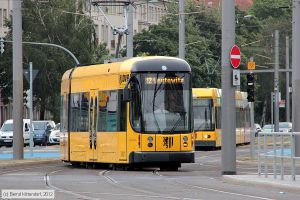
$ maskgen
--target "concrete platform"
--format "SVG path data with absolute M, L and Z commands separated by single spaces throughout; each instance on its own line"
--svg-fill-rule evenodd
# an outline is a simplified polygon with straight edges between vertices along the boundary
M 8 167 L 23 166 L 27 166 L 40 164 L 57 163 L 62 162 L 58 159 L 51 158 L 45 159 L 41 159 L 35 158 L 37 159 L 30 159 L 16 160 L 10 159 L 12 160 L 0 160 L 0 170 L 3 169 L 10 168 Z
M 300 176 L 296 177 L 296 181 L 292 181 L 290 175 L 286 175 L 283 180 L 280 179 L 281 177 L 277 175 L 277 179 L 274 179 L 273 175 L 271 173 L 266 179 L 263 174 L 262 176 L 255 175 L 223 175 L 223 180 L 228 182 L 242 184 L 258 186 L 271 187 L 295 192 L 300 193 Z

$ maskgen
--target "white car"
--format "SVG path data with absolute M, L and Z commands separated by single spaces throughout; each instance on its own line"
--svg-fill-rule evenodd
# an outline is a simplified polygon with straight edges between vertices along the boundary
M 290 122 L 280 122 L 279 125 L 279 131 L 282 132 L 286 132 L 284 133 L 288 132 L 292 132 L 292 123 Z
M 60 123 L 59 123 L 55 126 L 54 130 L 51 131 L 49 138 L 49 143 L 52 144 L 59 144 L 60 142 Z
M 274 132 L 274 125 L 270 124 L 267 124 L 263 127 L 262 132 L 268 133 L 271 132 Z
M 13 121 L 11 118 L 10 120 L 6 120 L 3 124 L 0 130 L 0 146 L 12 146 L 13 142 Z M 23 133 L 24 145 L 29 145 L 30 143 L 30 129 L 29 131 L 30 120 L 28 119 L 23 119 Z
M 259 124 L 255 124 L 255 137 L 257 137 L 259 132 L 263 131 L 262 130 L 261 126 Z

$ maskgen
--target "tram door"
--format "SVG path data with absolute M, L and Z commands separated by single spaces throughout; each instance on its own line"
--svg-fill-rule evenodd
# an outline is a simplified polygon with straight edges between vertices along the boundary
M 89 161 L 97 161 L 97 121 L 97 117 L 98 99 L 98 92 L 95 90 L 91 90 L 90 93 L 89 115 Z

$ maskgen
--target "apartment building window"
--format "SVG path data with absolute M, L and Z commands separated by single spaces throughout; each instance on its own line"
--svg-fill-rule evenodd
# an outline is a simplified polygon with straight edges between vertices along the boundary
M 155 18 L 155 22 L 158 22 L 158 9 L 159 8 L 155 7 L 155 13 L 154 14 Z
M 111 49 L 115 49 L 115 40 L 111 40 Z
M 145 5 L 143 5 L 143 20 L 145 20 L 146 22 L 147 18 L 147 9 Z
M 99 42 L 99 26 L 97 25 L 95 25 L 95 37 L 97 38 L 95 38 L 97 45 Z
M 152 20 L 153 12 L 152 8 L 150 5 L 148 9 L 150 9 L 148 11 L 149 21 L 154 21 Z
M 109 44 L 108 43 L 108 32 L 109 28 L 107 24 L 105 27 L 105 41 L 104 39 L 105 43 Z
M 0 27 L 3 27 L 3 20 L 2 13 L 2 9 L 0 9 Z
M 7 19 L 8 18 L 7 13 L 7 9 L 3 9 L 3 21 L 5 22 Z M 4 24 L 4 23 L 3 22 L 3 24 Z
M 105 35 L 104 25 L 101 25 L 101 41 L 104 41 L 104 36 L 105 38 L 104 33 Z
M 162 9 L 160 8 L 158 8 L 158 14 L 157 12 L 158 20 L 159 21 L 160 21 L 162 13 Z
M 98 10 L 97 6 L 93 6 L 93 11 L 95 12 L 99 11 Z

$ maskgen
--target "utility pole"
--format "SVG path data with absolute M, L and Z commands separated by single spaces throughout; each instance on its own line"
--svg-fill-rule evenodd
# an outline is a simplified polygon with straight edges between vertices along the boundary
M 290 122 L 290 96 L 289 92 L 290 84 L 290 76 L 289 72 L 286 72 L 286 121 L 289 122 Z M 287 71 L 290 67 L 289 64 L 290 66 L 289 59 L 289 36 L 286 36 L 286 69 Z
M 300 10 L 300 2 L 294 0 L 293 3 L 293 38 L 292 45 L 293 43 L 292 54 L 292 113 L 293 131 L 296 132 L 300 132 L 300 63 Z M 298 157 L 300 156 L 300 135 L 296 135 L 295 146 L 295 156 Z
M 255 136 L 255 132 L 256 128 L 255 129 L 254 108 L 254 102 L 252 102 L 249 104 L 250 108 L 250 123 L 251 127 L 250 138 L 250 155 L 251 159 L 254 159 L 254 153 L 255 145 L 254 147 L 255 143 L 254 140 Z
M 30 81 L 29 82 L 30 87 L 29 91 L 30 90 L 29 106 L 30 122 L 30 151 L 32 157 L 33 155 L 33 144 L 34 146 L 33 139 L 33 128 L 32 124 L 33 118 L 33 75 L 32 62 L 30 62 L 29 65 L 29 77 Z
M 236 123 L 235 100 L 235 89 L 232 85 L 232 77 L 233 71 L 230 62 L 229 57 L 231 49 L 235 43 L 235 0 L 227 0 L 222 2 L 222 114 L 221 118 L 222 130 L 222 174 L 225 175 L 236 174 Z
M 179 58 L 184 59 L 185 59 L 185 13 L 184 15 L 185 0 L 179 0 Z
M 127 24 L 128 31 L 127 40 L 127 57 L 129 58 L 133 57 L 133 8 L 132 4 L 129 4 L 126 9 L 128 9 L 127 11 L 128 15 Z
M 22 25 L 21 4 L 21 0 L 13 0 L 13 40 L 15 41 L 13 44 L 13 121 L 14 125 L 13 142 L 13 159 L 23 159 L 23 154 L 24 150 L 23 147 L 24 143 L 23 136 L 23 78 L 22 55 Z
M 277 30 L 275 30 L 275 60 L 274 77 L 274 92 L 275 96 L 274 105 L 274 122 L 275 132 L 279 132 L 279 31 Z

